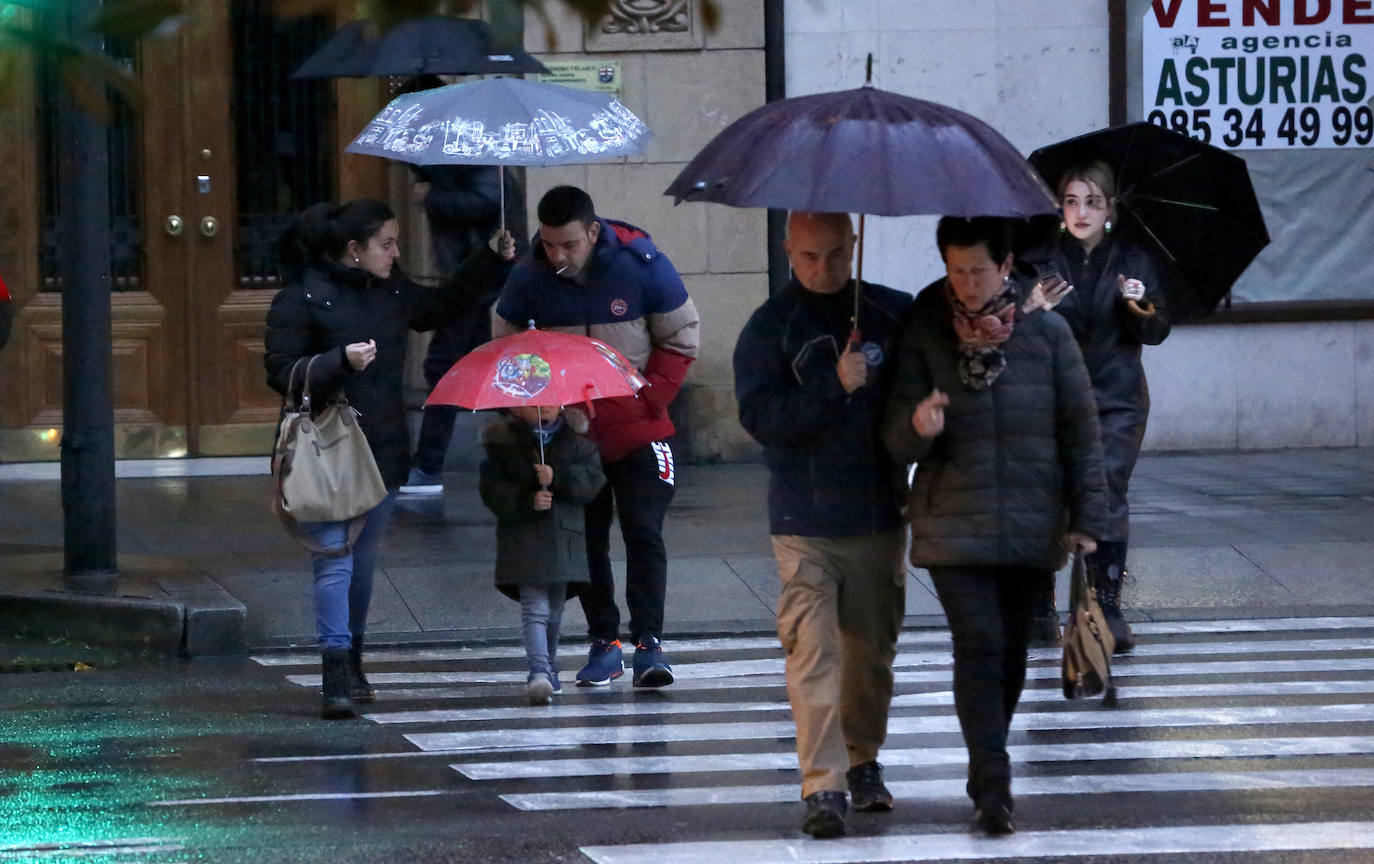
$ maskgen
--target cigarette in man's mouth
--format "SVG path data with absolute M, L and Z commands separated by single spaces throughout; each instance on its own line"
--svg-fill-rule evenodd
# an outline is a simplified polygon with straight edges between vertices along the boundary
M 556 275 L 560 275 L 566 270 L 567 270 L 570 265 L 565 265 L 565 266 L 555 271 Z

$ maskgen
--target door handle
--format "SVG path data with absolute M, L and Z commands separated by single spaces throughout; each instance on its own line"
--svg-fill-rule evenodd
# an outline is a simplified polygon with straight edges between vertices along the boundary
M 212 238 L 217 235 L 218 225 L 217 220 L 211 216 L 205 216 L 200 221 L 200 231 L 203 236 L 207 238 Z
M 168 235 L 174 237 L 180 236 L 183 232 L 184 224 L 182 219 L 179 215 L 173 214 L 167 217 L 164 224 L 165 230 Z

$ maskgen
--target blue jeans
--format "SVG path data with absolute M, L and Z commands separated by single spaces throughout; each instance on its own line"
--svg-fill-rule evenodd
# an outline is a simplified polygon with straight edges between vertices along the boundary
M 519 589 L 523 637 L 529 671 L 533 673 L 544 672 L 551 673 L 556 664 L 556 655 L 562 616 L 568 585 L 560 582 L 546 585 L 520 584 Z
M 316 554 L 312 556 L 314 582 L 313 593 L 318 642 L 321 650 L 349 648 L 353 637 L 364 635 L 368 610 L 370 604 L 377 553 L 395 505 L 396 494 L 393 490 L 367 514 L 364 527 L 349 555 L 333 558 Z M 303 522 L 300 527 L 317 542 L 328 547 L 339 546 L 346 540 L 346 522 Z

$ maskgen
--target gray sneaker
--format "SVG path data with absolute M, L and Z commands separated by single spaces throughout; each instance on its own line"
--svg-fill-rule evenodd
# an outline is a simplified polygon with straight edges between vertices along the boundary
M 441 495 L 444 489 L 442 474 L 432 474 L 413 467 L 409 473 L 406 483 L 399 488 L 399 493 L 403 495 Z
M 531 672 L 528 677 L 526 685 L 526 693 L 529 704 L 535 706 L 551 704 L 554 691 L 554 686 L 549 674 L 545 672 Z

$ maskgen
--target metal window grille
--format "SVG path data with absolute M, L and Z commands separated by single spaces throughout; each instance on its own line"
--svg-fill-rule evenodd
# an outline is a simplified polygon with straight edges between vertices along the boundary
M 107 128 L 107 148 L 109 163 L 109 194 L 111 237 L 111 288 L 115 291 L 139 290 L 142 286 L 142 251 L 139 219 L 141 179 L 138 148 L 139 130 L 136 113 L 120 98 L 111 97 L 112 119 Z M 37 82 L 40 161 L 42 173 L 41 229 L 39 257 L 42 291 L 61 291 L 61 277 L 58 265 L 60 211 L 59 164 L 62 145 L 60 98 L 63 85 L 54 63 L 46 59 L 38 63 Z M 132 45 L 121 40 L 107 39 L 105 47 L 108 55 L 131 71 L 136 68 L 135 52 Z
M 332 199 L 335 160 L 332 130 L 336 103 L 331 80 L 291 81 L 290 74 L 331 35 L 332 27 L 326 17 L 288 18 L 273 15 L 274 0 L 236 0 L 232 11 L 234 50 L 234 90 L 233 107 L 236 130 L 237 208 L 236 249 L 241 288 L 275 288 L 278 283 L 276 241 L 296 214 L 310 205 Z

